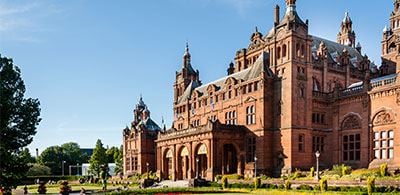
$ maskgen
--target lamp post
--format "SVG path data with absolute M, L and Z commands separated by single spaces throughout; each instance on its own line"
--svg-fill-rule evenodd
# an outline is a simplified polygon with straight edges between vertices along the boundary
M 256 179 L 257 175 L 257 166 L 256 168 L 257 164 L 257 160 L 258 160 L 255 154 L 254 159 L 254 176 Z
M 67 162 L 63 160 L 62 163 L 62 176 L 64 176 L 64 164 Z
M 196 160 L 196 178 L 199 179 L 199 158 L 197 155 Z
M 149 163 L 147 161 L 146 163 L 147 177 L 148 180 L 149 178 Z
M 79 163 L 77 163 L 76 167 L 77 165 L 77 174 L 79 177 Z
M 319 176 L 319 162 L 320 152 L 318 151 L 317 150 L 315 154 L 316 158 L 316 173 L 315 180 L 319 181 L 320 177 Z

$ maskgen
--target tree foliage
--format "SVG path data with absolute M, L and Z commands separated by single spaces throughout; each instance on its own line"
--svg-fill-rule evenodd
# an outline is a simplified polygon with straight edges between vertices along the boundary
M 31 166 L 27 173 L 28 176 L 41 176 L 50 175 L 51 173 L 51 169 L 48 167 L 47 166 L 36 163 L 32 164 L 31 165 Z
M 90 160 L 89 161 L 90 164 L 89 169 L 91 173 L 97 175 L 95 176 L 99 176 L 100 174 L 101 169 L 101 165 L 105 165 L 108 163 L 108 159 L 106 153 L 106 149 L 104 148 L 102 143 L 100 139 L 98 139 L 96 143 L 96 147 L 95 147 L 92 155 Z
M 117 153 L 114 153 L 114 161 L 116 164 L 116 168 L 115 166 L 114 172 L 118 174 L 118 173 L 122 173 L 123 171 L 123 148 L 121 144 L 120 148 Z
M 70 143 L 65 143 L 60 146 L 51 146 L 45 149 L 40 155 L 38 160 L 40 164 L 50 167 L 52 174 L 57 175 L 63 174 L 62 173 L 62 161 L 65 161 L 64 168 L 65 172 L 63 173 L 68 174 L 70 174 L 68 168 L 69 165 L 73 165 L 80 164 L 86 162 L 87 158 L 86 154 L 83 154 L 78 144 L 73 142 L 68 142 Z
M 0 57 L 0 128 L 0 188 L 4 188 L 9 193 L 11 188 L 16 187 L 18 183 L 25 175 L 29 168 L 25 158 L 21 155 L 22 149 L 31 143 L 36 132 L 36 127 L 39 123 L 41 119 L 39 118 L 40 114 L 39 101 L 36 99 L 24 98 L 25 86 L 21 76 L 21 72 L 19 68 L 13 64 L 12 59 Z

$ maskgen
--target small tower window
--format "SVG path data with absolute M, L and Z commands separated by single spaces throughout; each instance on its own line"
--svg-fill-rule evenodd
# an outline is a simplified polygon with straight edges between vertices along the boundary
M 305 53 L 305 46 L 304 45 L 305 44 L 301 45 L 301 56 L 304 57 Z
M 280 59 L 281 55 L 281 49 L 279 46 L 277 49 L 277 59 Z
M 282 57 L 286 57 L 287 53 L 286 55 L 287 49 L 287 47 L 285 43 L 282 48 Z

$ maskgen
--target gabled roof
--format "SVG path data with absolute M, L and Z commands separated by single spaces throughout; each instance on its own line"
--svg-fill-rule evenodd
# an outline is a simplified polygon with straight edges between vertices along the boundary
M 348 52 L 350 56 L 350 60 L 354 66 L 358 61 L 362 60 L 362 56 L 358 50 L 352 47 L 343 45 L 332 41 L 315 36 L 311 36 L 313 40 L 312 45 L 312 51 L 314 55 L 317 51 L 321 42 L 325 43 L 326 46 L 328 51 L 328 61 L 337 63 L 336 58 L 338 55 L 342 54 L 345 48 Z
M 160 131 L 161 129 L 149 116 L 148 118 L 139 122 L 137 126 L 138 128 L 140 125 L 144 125 L 144 126 L 146 130 L 155 131 Z
M 225 81 L 229 78 L 235 78 L 233 79 L 244 81 L 253 79 L 259 77 L 264 70 L 268 76 L 272 77 L 273 75 L 272 71 L 268 68 L 269 58 L 268 60 L 269 56 L 267 53 L 263 52 L 262 53 L 258 58 L 254 64 L 250 67 L 241 71 L 224 77 L 214 81 L 201 86 L 196 82 L 191 82 L 184 92 L 182 96 L 178 99 L 178 104 L 190 99 L 192 92 L 197 91 L 203 96 L 208 96 L 207 88 L 211 85 L 215 85 L 218 89 L 222 89 L 226 87 Z

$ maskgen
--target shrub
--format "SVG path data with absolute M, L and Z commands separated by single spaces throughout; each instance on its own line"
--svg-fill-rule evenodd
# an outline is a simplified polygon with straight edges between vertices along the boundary
M 294 180 L 300 177 L 301 177 L 301 173 L 300 170 L 296 170 L 293 174 L 289 176 L 289 179 Z
M 262 174 L 259 176 L 261 180 L 266 180 L 270 178 L 266 175 L 264 174 L 263 174 Z
M 311 167 L 310 170 L 310 177 L 314 177 L 315 172 L 314 167 Z
M 297 187 L 297 190 L 303 190 L 310 191 L 314 189 L 310 186 L 305 184 L 301 184 L 301 185 Z
M 34 164 L 28 164 L 31 166 L 28 171 L 27 174 L 27 176 L 35 176 L 50 175 L 51 173 L 51 169 L 48 167 L 47 166 L 36 163 L 32 163 Z
M 375 190 L 375 178 L 373 177 L 369 177 L 367 180 L 367 190 L 369 195 L 373 193 Z
M 320 181 L 320 187 L 321 191 L 325 192 L 326 190 L 327 192 L 328 186 L 327 179 L 326 178 L 322 178 Z
M 229 184 L 228 182 L 228 178 L 225 176 L 223 176 L 221 180 L 222 187 L 223 189 L 227 189 Z
M 284 184 L 284 189 L 286 190 L 290 190 L 291 188 L 291 182 L 288 180 L 286 180 Z
M 380 176 L 383 177 L 389 175 L 387 174 L 388 168 L 387 163 L 384 163 L 380 165 Z
M 243 176 L 242 175 L 234 174 L 227 174 L 229 175 L 224 175 L 224 177 L 228 178 L 226 179 L 234 180 L 238 180 L 243 179 Z
M 254 187 L 255 189 L 260 188 L 261 184 L 261 179 L 259 178 L 254 178 Z
M 380 170 L 378 169 L 356 169 L 358 170 L 353 170 L 351 174 L 353 176 L 351 177 L 356 177 L 366 179 L 369 177 L 379 177 L 380 175 Z
M 222 175 L 216 175 L 215 177 L 215 181 L 220 181 L 222 179 Z
M 343 164 L 341 165 L 334 165 L 332 169 L 332 172 L 335 174 L 340 176 L 341 177 L 345 175 L 347 175 L 351 173 L 351 167 L 349 166 L 347 166 Z

